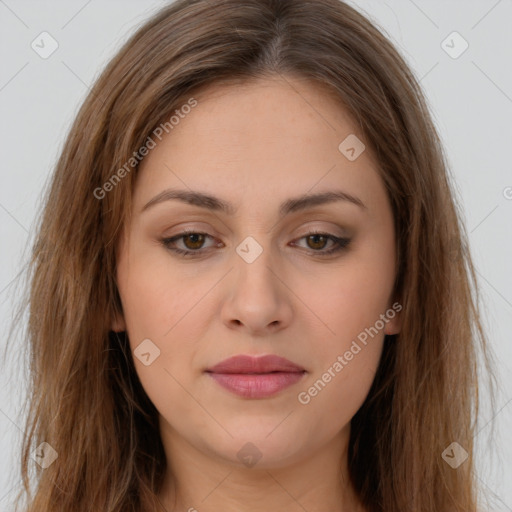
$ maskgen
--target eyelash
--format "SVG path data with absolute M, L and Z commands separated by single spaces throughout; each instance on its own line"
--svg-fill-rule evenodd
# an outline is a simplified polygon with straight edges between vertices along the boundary
M 351 242 L 351 238 L 342 238 L 326 233 L 319 231 L 312 231 L 301 237 L 298 240 L 315 235 L 320 235 L 334 242 L 335 246 L 328 250 L 320 250 L 316 251 L 312 250 L 308 251 L 311 255 L 327 256 L 345 250 Z M 206 237 L 213 238 L 209 234 L 192 230 L 187 230 L 170 238 L 161 239 L 162 245 L 167 249 L 175 253 L 185 257 L 197 257 L 203 255 L 205 251 L 201 249 L 193 250 L 185 250 L 174 247 L 171 247 L 171 244 L 185 236 L 192 234 L 205 235 Z

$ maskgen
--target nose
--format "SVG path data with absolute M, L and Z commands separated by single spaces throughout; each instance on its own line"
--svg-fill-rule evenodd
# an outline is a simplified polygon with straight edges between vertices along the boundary
M 233 257 L 234 268 L 226 279 L 224 299 L 221 312 L 223 322 L 228 328 L 246 331 L 245 335 L 256 336 L 264 336 L 278 331 L 287 327 L 291 322 L 293 314 L 293 293 L 286 281 L 283 268 L 277 264 L 269 249 L 265 249 L 252 261 L 235 252 Z

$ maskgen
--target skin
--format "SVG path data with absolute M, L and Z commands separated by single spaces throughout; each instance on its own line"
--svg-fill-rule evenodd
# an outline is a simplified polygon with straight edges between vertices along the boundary
M 357 335 L 374 324 L 394 304 L 392 293 L 396 270 L 395 237 L 391 205 L 369 146 L 352 162 L 337 147 L 350 133 L 364 139 L 342 105 L 318 85 L 300 79 L 267 78 L 234 87 L 211 87 L 194 96 L 199 104 L 143 159 L 135 187 L 132 222 L 126 226 L 119 246 L 117 279 L 124 315 L 113 320 L 113 331 L 127 330 L 132 350 L 147 338 L 160 349 L 160 354 L 148 367 L 134 356 L 136 371 L 147 394 L 159 412 L 161 434 L 170 470 L 159 498 L 167 511 L 352 511 L 364 510 L 349 482 L 346 458 L 351 420 L 367 396 L 381 356 L 384 335 L 400 332 L 399 313 L 307 404 L 299 403 L 298 394 L 309 389 L 350 347 Z M 278 354 L 307 369 L 302 381 L 267 399 L 242 398 L 224 389 L 203 370 L 235 354 Z M 235 215 L 170 200 L 156 204 L 141 213 L 144 204 L 167 188 L 202 191 L 234 204 Z M 339 189 L 359 198 L 367 208 L 345 201 L 327 203 L 280 217 L 277 208 L 287 198 Z M 203 240 L 180 238 L 173 247 L 203 251 L 200 257 L 186 258 L 171 251 L 160 240 L 180 234 L 186 228 L 212 236 Z M 336 245 L 332 240 L 310 240 L 307 235 L 315 228 L 321 232 L 352 239 L 347 248 L 329 256 L 318 255 Z M 254 238 L 264 251 L 250 264 L 235 251 L 248 235 Z M 250 468 L 237 454 L 250 441 L 262 457 Z

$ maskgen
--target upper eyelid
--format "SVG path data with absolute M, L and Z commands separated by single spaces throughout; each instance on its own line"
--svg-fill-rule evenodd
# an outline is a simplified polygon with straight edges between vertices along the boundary
M 174 239 L 178 239 L 189 234 L 198 234 L 205 235 L 210 238 L 217 239 L 218 237 L 200 229 L 184 229 L 184 230 L 170 236 L 163 237 L 164 239 L 169 240 Z M 296 239 L 302 238 L 312 234 L 317 234 L 335 237 L 336 238 L 348 238 L 348 236 L 341 234 L 337 234 L 333 233 L 328 229 L 311 228 L 303 234 L 295 238 Z
M 306 226 L 301 226 L 298 228 L 294 228 L 293 231 L 305 229 L 303 236 L 312 233 L 327 234 L 338 238 L 349 237 L 351 230 L 348 225 L 341 225 L 337 220 L 331 219 L 316 219 L 313 221 L 308 221 Z M 210 224 L 208 222 L 204 223 L 200 222 L 199 224 L 205 224 L 205 227 L 197 225 L 191 227 L 187 226 L 180 228 L 181 230 L 172 235 L 166 236 L 167 239 L 190 233 L 199 234 L 205 234 L 214 238 L 218 236 L 211 234 L 212 229 Z M 311 225 L 313 222 L 318 223 L 326 223 L 333 225 L 330 227 L 320 227 L 317 225 Z M 229 235 L 234 234 L 233 230 L 228 227 Z M 264 232 L 268 233 L 274 229 L 273 228 Z M 216 228 L 213 228 L 214 233 L 218 231 Z M 196 224 L 193 219 L 190 224 Z

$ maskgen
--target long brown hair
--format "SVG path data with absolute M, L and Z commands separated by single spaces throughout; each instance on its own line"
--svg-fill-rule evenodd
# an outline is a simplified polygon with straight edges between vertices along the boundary
M 134 34 L 106 67 L 83 104 L 70 131 L 48 189 L 30 260 L 29 314 L 27 331 L 31 380 L 21 464 L 24 488 L 17 498 L 25 497 L 26 512 L 116 512 L 160 510 L 156 495 L 167 469 L 155 409 L 137 378 L 126 335 L 110 331 L 112 316 L 122 311 L 116 284 L 116 249 L 122 227 L 129 219 L 138 165 L 125 165 L 160 124 L 206 86 L 246 82 L 261 77 L 297 77 L 313 81 L 337 97 L 360 127 L 366 145 L 373 149 L 392 206 L 397 236 L 398 269 L 395 292 L 403 307 L 401 333 L 386 337 L 380 366 L 367 399 L 353 419 L 349 447 L 350 475 L 357 493 L 369 511 L 470 512 L 477 510 L 478 500 L 473 444 L 478 408 L 477 358 L 492 368 L 478 307 L 478 289 L 464 227 L 447 170 L 448 165 L 420 85 L 401 56 L 379 29 L 353 8 L 339 0 L 178 0 L 159 11 Z M 30 456 L 42 442 L 47 442 L 59 455 L 50 466 L 42 470 Z M 441 454 L 455 441 L 468 453 L 468 459 L 455 470 Z M 112 183 L 112 176 L 124 167 L 123 178 Z M 35 492 L 31 490 L 30 473 L 35 470 Z M 106 194 L 93 193 L 111 183 Z

